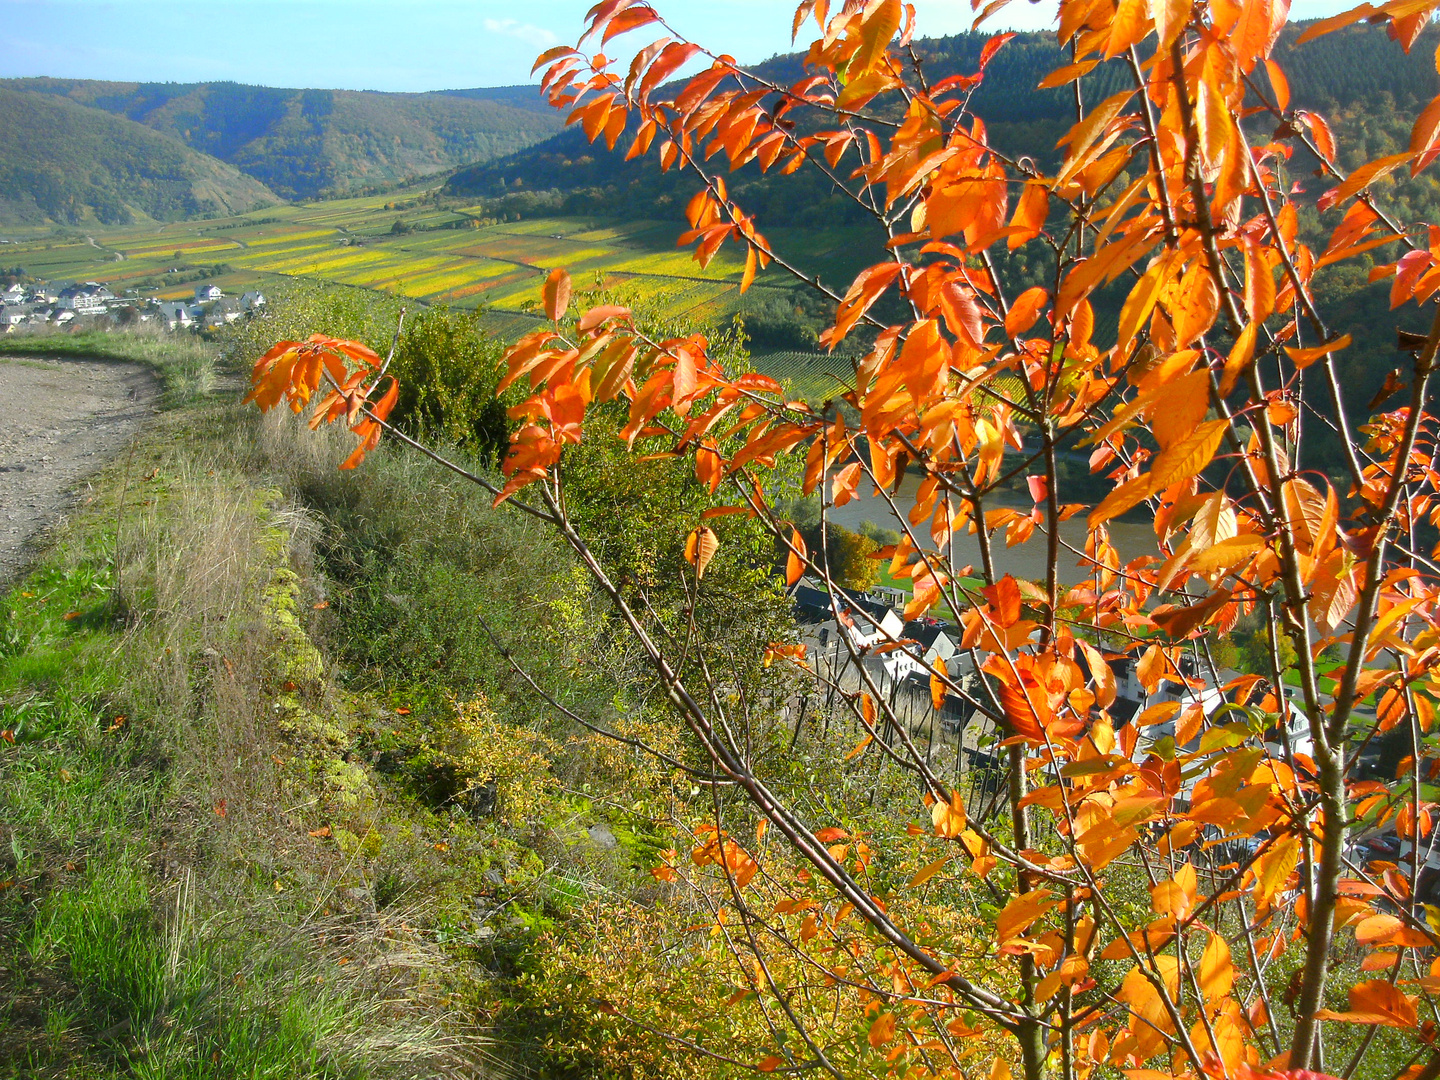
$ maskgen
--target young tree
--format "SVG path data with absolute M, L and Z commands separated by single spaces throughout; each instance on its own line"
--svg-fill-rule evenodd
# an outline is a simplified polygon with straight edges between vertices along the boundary
M 804 0 L 793 26 L 817 25 L 802 81 L 783 86 L 684 39 L 646 2 L 604 0 L 590 11 L 580 43 L 539 57 L 549 100 L 612 149 L 632 129 L 630 152 L 696 177 L 684 239 L 704 266 L 727 241 L 745 249 L 742 289 L 770 264 L 814 286 L 727 193 L 725 171 L 819 169 L 873 218 L 889 253 L 838 295 L 825 346 L 868 334 L 842 403 L 824 414 L 789 400 L 771 378 L 722 370 L 699 335 L 653 341 L 616 305 L 569 315 L 570 278 L 556 270 L 542 290 L 548 323 L 510 349 L 505 384 L 529 381 L 497 498 L 548 521 L 565 538 L 646 658 L 701 755 L 688 766 L 716 785 L 715 816 L 690 859 L 714 875 L 715 925 L 773 1011 L 775 1048 L 755 1069 L 840 1073 L 837 1036 L 816 1022 L 815 998 L 863 1007 L 874 1065 L 917 1076 L 979 1071 L 1072 1078 L 1122 1068 L 1131 1078 L 1382 1073 L 1434 1080 L 1440 935 L 1419 902 L 1424 856 L 1367 863 L 1352 837 L 1383 824 L 1426 852 L 1431 845 L 1440 578 L 1430 549 L 1438 516 L 1428 388 L 1440 338 L 1440 234 L 1394 220 L 1375 185 L 1403 168 L 1416 176 L 1440 155 L 1440 97 L 1416 120 L 1409 148 L 1345 173 L 1331 128 L 1317 113 L 1294 107 L 1274 47 L 1289 10 L 1285 0 L 1058 0 L 1058 37 L 1070 60 L 1041 84 L 1074 88 L 1075 118 L 1056 169 L 997 152 L 967 102 L 1009 34 L 992 37 L 975 71 L 933 80 L 913 43 L 914 11 L 899 0 Z M 804 456 L 804 487 L 830 508 L 873 488 L 901 532 L 890 570 L 913 581 L 910 616 L 948 607 L 963 623 L 962 651 L 984 677 L 969 682 L 900 641 L 928 671 L 937 705 L 957 695 L 994 727 L 1010 771 L 997 806 L 970 806 L 859 663 L 835 696 L 891 763 L 912 773 L 927 824 L 874 846 L 831 826 L 768 769 L 729 686 L 688 664 L 684 613 L 662 620 L 629 597 L 567 512 L 564 460 L 593 413 L 619 408 L 627 446 L 664 441 L 728 507 L 765 523 L 786 551 L 790 581 L 826 565 L 774 511 L 769 471 L 783 456 Z M 1401 338 L 1404 369 L 1386 388 L 1401 403 L 1356 425 L 1333 365 L 1350 338 L 1333 332 L 1311 289 L 1317 270 L 1366 253 L 1383 253 L 1395 303 L 1425 308 L 1429 334 Z M 301 408 L 322 389 L 315 422 L 346 417 L 362 441 L 350 466 L 378 441 L 396 392 L 377 356 L 344 342 L 281 343 L 255 366 L 253 400 Z M 1236 679 L 1224 710 L 1202 706 L 1211 639 L 1256 611 L 1291 645 L 1268 676 Z M 1365 19 L 1409 49 L 1430 21 L 1438 0 L 1389 0 L 1309 26 L 1300 42 Z M 1075 505 L 1057 483 L 1059 454 L 1083 448 L 1114 486 L 1097 505 Z M 1355 781 L 1354 765 L 1371 738 L 1406 730 L 1412 747 L 1394 784 Z M 1179 694 L 1125 724 L 1111 713 L 1122 654 L 1150 691 L 1168 682 Z M 707 562 L 726 555 L 709 523 L 674 522 L 694 569 L 687 593 L 703 604 Z M 1154 523 L 1154 547 L 1122 561 L 1109 523 L 1138 508 Z M 1044 574 L 1030 581 L 1006 573 L 998 535 L 1044 547 Z M 1019 250 L 1053 268 L 1048 284 L 1009 294 L 1001 264 Z M 962 888 L 987 898 L 988 922 L 943 934 Z M 1339 435 L 1341 462 L 1309 461 L 1302 436 L 1317 424 Z M 597 50 L 642 27 L 662 32 L 623 66 Z M 805 679 L 830 675 L 792 641 L 772 651 Z M 998 504 L 997 491 L 1019 475 L 1031 477 L 1029 512 Z M 738 797 L 762 820 L 755 841 L 730 825 Z M 979 566 L 959 566 L 955 538 L 968 529 L 979 543 Z M 1302 236 L 1301 213 L 1327 215 L 1324 247 Z M 1314 166 L 1325 181 L 1317 199 L 1292 179 Z M 1084 548 L 1067 540 L 1060 523 L 1084 514 Z M 921 477 L 913 500 L 893 495 L 905 469 Z M 1061 566 L 1078 557 L 1086 577 L 1070 585 Z M 671 93 L 666 81 L 698 62 L 702 68 Z M 1175 737 L 1151 741 L 1144 730 L 1167 720 Z

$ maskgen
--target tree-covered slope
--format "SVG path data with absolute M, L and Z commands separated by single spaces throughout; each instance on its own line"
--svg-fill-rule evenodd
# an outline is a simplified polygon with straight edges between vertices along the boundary
M 1417 43 L 1405 56 L 1381 29 L 1362 24 L 1297 47 L 1294 43 L 1305 23 L 1288 27 L 1276 52 L 1291 84 L 1292 105 L 1336 113 L 1348 139 L 1367 138 L 1369 126 L 1383 124 L 1395 111 L 1412 112 L 1440 90 L 1433 61 L 1434 44 Z M 661 175 L 650 161 L 631 161 L 589 146 L 576 128 L 512 156 L 462 169 L 448 182 L 451 193 L 493 197 L 549 190 L 554 210 L 647 216 L 689 194 L 694 182 L 679 171 Z M 992 143 L 1006 153 L 1047 161 L 1056 154 L 1055 143 L 1075 120 L 1072 87 L 1036 90 L 1042 77 L 1070 61 L 1052 33 L 1019 33 L 996 53 L 969 105 L 987 123 Z M 731 180 L 741 204 L 773 225 L 802 225 L 865 215 L 861 209 L 822 181 L 774 183 L 751 165 Z M 975 72 L 989 33 L 967 33 L 915 42 L 930 79 Z M 758 64 L 757 71 L 781 84 L 792 84 L 806 75 L 798 53 Z M 1095 103 L 1122 89 L 1112 66 L 1082 81 L 1084 100 Z
M 175 137 L 190 147 L 232 164 L 289 199 L 353 192 L 509 154 L 550 136 L 560 128 L 561 118 L 552 111 L 534 108 L 534 88 L 518 95 L 505 91 L 414 94 L 270 88 L 227 83 L 148 84 L 40 78 L 0 81 L 0 86 L 60 97 L 124 117 Z
M 263 183 L 225 163 L 191 149 L 175 139 L 137 123 L 57 97 L 0 88 L 0 221 L 19 223 L 79 223 L 92 218 L 107 225 L 131 221 L 137 214 L 167 220 L 213 213 L 239 212 L 279 201 Z

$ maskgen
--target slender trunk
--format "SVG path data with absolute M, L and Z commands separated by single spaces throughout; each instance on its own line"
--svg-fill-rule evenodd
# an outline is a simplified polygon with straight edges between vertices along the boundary
M 1044 1080 L 1046 1073 L 1047 1051 L 1044 1028 L 1038 1021 L 1028 1020 L 1020 1023 L 1015 1032 L 1015 1036 L 1020 1045 L 1023 1073 L 1026 1080 Z
M 1322 793 L 1319 823 L 1324 830 L 1320 857 L 1315 874 L 1313 901 L 1308 912 L 1307 948 L 1297 1009 L 1297 1021 L 1290 1049 L 1289 1069 L 1310 1069 L 1316 1060 L 1318 1025 L 1315 1014 L 1324 1004 L 1339 880 L 1342 876 L 1346 813 L 1343 777 L 1344 742 L 1323 753 L 1317 752 L 1315 757 Z

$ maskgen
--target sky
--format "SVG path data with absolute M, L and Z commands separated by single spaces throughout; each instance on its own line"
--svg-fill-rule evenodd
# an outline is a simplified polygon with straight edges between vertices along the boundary
M 537 53 L 557 43 L 575 43 L 591 0 L 183 0 L 0 0 L 0 77 L 50 76 L 128 81 L 233 81 L 264 85 L 400 91 L 426 91 L 532 82 L 530 68 Z M 655 6 L 684 35 L 748 64 L 790 50 L 789 31 L 794 5 L 790 0 L 655 0 Z M 928 37 L 968 29 L 973 15 L 968 0 L 916 0 L 919 32 Z M 1054 4 L 1015 0 L 986 27 L 1038 29 L 1052 24 Z M 1292 18 L 1325 16 L 1352 5 L 1346 0 L 1294 0 Z M 640 45 L 649 41 L 647 28 L 632 35 Z

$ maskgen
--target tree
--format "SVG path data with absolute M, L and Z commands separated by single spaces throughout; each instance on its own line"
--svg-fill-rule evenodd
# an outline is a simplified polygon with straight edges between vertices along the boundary
M 1440 630 L 1430 379 L 1440 341 L 1440 239 L 1391 215 L 1382 182 L 1403 167 L 1417 175 L 1440 156 L 1440 98 L 1420 112 L 1406 149 L 1345 171 L 1331 127 L 1315 112 L 1293 108 L 1274 46 L 1289 9 L 1283 0 L 1058 0 L 1059 36 L 1071 59 L 1041 84 L 1072 87 L 1076 111 L 1056 170 L 996 151 L 966 103 L 1007 34 L 992 37 L 973 72 L 932 82 L 913 44 L 914 12 L 897 0 L 804 0 L 794 25 L 817 24 L 800 82 L 777 85 L 684 39 L 645 2 L 604 0 L 591 10 L 580 45 L 542 54 L 544 91 L 593 142 L 635 131 L 629 152 L 696 177 L 685 236 L 703 267 L 727 241 L 744 246 L 742 289 L 770 265 L 818 289 L 728 196 L 724 169 L 819 170 L 881 229 L 891 254 L 839 293 L 823 343 L 833 349 L 862 328 L 870 335 L 843 403 L 823 412 L 790 400 L 771 378 L 724 369 L 700 335 L 651 339 L 615 304 L 569 313 L 570 278 L 556 269 L 542 289 L 547 323 L 510 349 L 505 386 L 529 382 L 505 464 L 495 500 L 547 521 L 566 540 L 647 661 L 696 753 L 671 763 L 713 786 L 713 816 L 660 875 L 703 901 L 743 991 L 762 1000 L 770 1048 L 702 1046 L 702 1051 L 757 1070 L 1047 1076 L 1125 1069 L 1130 1077 L 1359 1074 L 1433 1080 L 1437 933 L 1420 905 L 1422 860 L 1367 864 L 1351 836 L 1384 825 L 1414 845 L 1431 842 Z M 856 750 L 912 777 L 900 802 L 818 800 L 766 747 L 741 690 L 688 664 L 688 612 L 650 613 L 615 580 L 566 507 L 566 460 L 586 438 L 591 411 L 626 408 L 625 445 L 662 439 L 725 504 L 672 527 L 692 566 L 684 590 L 703 605 L 706 566 L 727 554 L 707 521 L 732 513 L 763 523 L 786 549 L 788 580 L 827 569 L 773 507 L 789 494 L 771 471 L 793 455 L 827 510 L 872 487 L 902 531 L 890 567 L 914 586 L 908 617 L 948 607 L 963 624 L 961 654 L 945 666 L 894 640 L 928 676 L 937 707 L 957 697 L 978 717 L 1009 774 L 990 799 L 946 773 L 845 641 L 856 663 L 828 700 L 867 734 Z M 1401 337 L 1398 369 L 1362 425 L 1348 414 L 1335 371 L 1350 338 L 1331 329 L 1314 287 L 1320 270 L 1362 256 L 1385 259 L 1370 276 L 1392 279 L 1392 306 L 1420 304 L 1430 332 Z M 255 366 L 253 400 L 299 408 L 321 389 L 317 420 L 347 418 L 362 441 L 350 466 L 378 441 L 396 392 L 377 356 L 346 342 L 281 343 Z M 1228 683 L 1225 709 L 1204 706 L 1210 641 L 1256 611 L 1291 643 L 1293 665 Z M 1392 0 L 1310 25 L 1299 44 L 1367 18 L 1408 51 L 1440 3 Z M 1352 765 L 1373 736 L 1406 731 L 1412 748 L 1392 785 L 1351 780 Z M 1083 447 L 1111 487 L 1093 506 L 1066 500 L 1060 455 Z M 1147 690 L 1179 690 L 1126 724 L 1115 714 L 1117 657 L 1128 657 Z M 1122 562 L 1109 527 L 1132 510 L 1155 522 L 1154 548 Z M 997 265 L 1024 253 L 1041 254 L 1050 279 L 1010 295 Z M 793 666 L 797 684 L 832 675 L 795 639 L 775 642 L 766 658 Z M 1041 544 L 1045 572 L 1028 581 L 1005 572 L 1005 545 Z M 665 34 L 616 67 L 612 39 L 645 26 Z M 1335 433 L 1340 461 L 1311 461 L 1304 436 L 1318 425 Z M 954 537 L 975 528 L 979 565 L 959 566 Z M 1031 507 L 1000 504 L 999 491 L 1027 476 Z M 1301 235 L 1301 214 L 1323 216 L 1323 248 Z M 1087 537 L 1073 551 L 1060 523 L 1083 513 Z M 692 62 L 708 64 L 672 93 L 666 81 Z M 921 477 L 914 498 L 895 495 L 905 469 Z M 923 804 L 925 827 L 891 827 Z M 1293 705 L 1268 689 L 1297 683 Z M 1085 580 L 1061 577 L 1078 554 Z M 1302 174 L 1319 165 L 1318 198 Z
M 828 527 L 829 563 L 834 581 L 845 588 L 862 592 L 872 587 L 879 578 L 879 563 L 871 557 L 877 552 L 879 545 L 869 537 L 832 523 Z

